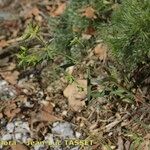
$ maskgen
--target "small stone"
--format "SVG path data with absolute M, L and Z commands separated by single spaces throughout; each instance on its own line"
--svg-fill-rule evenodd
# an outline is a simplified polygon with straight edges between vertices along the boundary
M 23 128 L 30 132 L 30 130 L 28 122 L 24 122 L 22 125 L 22 129 Z
M 15 131 L 21 133 L 26 133 L 27 131 L 27 130 L 21 127 L 17 127 L 16 126 Z
M 63 116 L 67 116 L 67 111 L 65 109 L 62 113 Z
M 4 118 L 0 119 L 0 126 L 2 127 L 6 126 L 7 122 L 8 121 Z
M 11 133 L 13 132 L 15 127 L 14 123 L 8 123 L 6 127 L 7 131 Z
M 48 134 L 45 136 L 45 140 L 49 142 L 50 144 L 54 144 L 53 134 Z
M 34 74 L 30 74 L 29 78 L 30 76 L 30 78 L 34 78 Z
M 44 95 L 43 91 L 39 91 L 37 94 L 38 99 L 39 98 L 42 98 Z
M 22 138 L 22 134 L 20 133 L 16 133 L 15 136 L 16 141 L 17 140 L 21 140 Z
M 108 136 L 112 136 L 113 134 L 111 131 L 108 135 Z
M 74 66 L 71 66 L 67 68 L 66 71 L 68 74 L 72 75 L 72 74 L 74 70 Z
M 26 95 L 27 94 L 30 92 L 26 89 L 23 89 L 23 91 Z
M 52 133 L 54 133 L 58 134 L 63 137 L 65 138 L 68 137 L 73 138 L 74 137 L 74 133 L 72 129 L 70 128 L 72 127 L 71 124 L 70 124 L 66 122 L 64 123 L 60 123 L 54 127 L 52 129 Z
M 20 121 L 15 121 L 14 125 L 15 123 L 15 126 L 22 126 L 22 123 L 24 122 Z
M 12 140 L 12 136 L 9 132 L 7 135 L 6 133 L 3 137 L 2 135 L 2 140 L 5 141 L 7 141 Z
M 26 107 L 31 108 L 35 105 L 33 103 L 32 105 L 30 101 L 26 101 L 25 104 Z
M 16 95 L 14 93 L 10 91 L 9 95 L 12 97 Z
M 45 150 L 45 149 L 44 145 L 35 145 L 34 148 L 34 150 Z
M 80 138 L 82 134 L 78 132 L 75 132 L 75 134 L 76 138 Z
M 8 85 L 8 84 L 5 80 L 1 80 L 0 83 L 0 87 Z
M 29 137 L 25 136 L 22 137 L 22 142 L 25 143 L 27 143 L 27 141 L 31 141 L 33 140 Z
M 53 125 L 54 128 L 56 126 L 60 123 L 58 122 L 54 122 Z

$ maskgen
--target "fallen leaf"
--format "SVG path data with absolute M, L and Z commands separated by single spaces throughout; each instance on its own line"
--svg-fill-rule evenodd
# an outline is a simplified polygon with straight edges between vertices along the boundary
M 84 8 L 82 11 L 82 16 L 84 16 L 90 19 L 96 19 L 97 18 L 95 14 L 95 10 L 93 8 L 89 6 L 89 7 Z
M 18 113 L 22 110 L 19 108 L 18 109 L 15 103 L 14 103 L 9 105 L 4 109 L 4 113 L 8 118 L 12 118 L 11 119 L 15 117 L 17 113 Z
M 11 145 L 11 149 L 14 150 L 29 150 L 29 148 L 23 144 L 19 144 L 19 143 L 15 145 Z
M 97 45 L 94 49 L 94 53 L 101 61 L 105 62 L 107 57 L 107 46 L 101 43 Z
M 19 75 L 19 72 L 18 71 L 10 72 L 12 71 L 9 71 L 5 72 L 0 72 L 0 74 L 5 80 L 14 85 L 17 84 L 17 80 Z
M 86 40 L 90 39 L 94 34 L 95 36 L 95 29 L 92 27 L 88 27 L 84 33 L 82 33 L 82 39 L 86 39 Z
M 143 150 L 149 150 L 150 146 L 150 134 L 148 134 L 144 137 L 144 141 L 141 143 L 140 148 Z
M 84 105 L 85 107 L 85 103 L 84 99 L 86 98 L 87 92 L 87 80 L 82 80 L 78 79 L 77 81 L 72 84 L 68 85 L 65 89 L 63 93 L 66 98 L 67 96 L 69 104 L 75 111 L 79 111 Z
M 39 112 L 33 115 L 32 118 L 32 123 L 37 122 L 52 122 L 59 121 L 62 119 L 60 118 L 55 116 L 47 112 L 43 111 L 39 111 Z
M 51 103 L 47 101 L 43 101 L 41 102 L 43 105 L 40 111 L 36 113 L 34 111 L 32 115 L 31 114 L 32 118 L 31 121 L 32 119 L 32 124 L 36 122 L 51 122 L 63 120 L 61 118 L 53 115 L 53 107 L 52 103 Z
M 24 11 L 26 12 L 24 12 L 24 16 L 27 20 L 27 18 L 33 18 L 31 17 L 40 15 L 40 11 L 37 7 L 33 7 L 32 10 L 30 7 L 30 10 L 26 10 L 29 12 Z
M 49 102 L 47 100 L 47 103 L 43 103 L 43 105 L 42 110 L 46 112 L 51 113 L 53 112 L 53 105 Z
M 3 48 L 9 45 L 7 42 L 8 41 L 2 40 L 0 40 L 0 47 Z
M 0 119 L 4 118 L 3 117 L 3 114 L 1 112 L 0 114 Z
M 84 33 L 90 35 L 95 35 L 95 29 L 93 27 L 89 26 Z
M 62 3 L 58 4 L 58 6 L 51 14 L 52 18 L 53 17 L 59 16 L 63 14 L 66 8 L 66 3 Z

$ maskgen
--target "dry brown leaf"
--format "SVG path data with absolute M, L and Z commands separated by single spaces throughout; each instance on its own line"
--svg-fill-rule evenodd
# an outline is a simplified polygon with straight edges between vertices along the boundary
M 6 71 L 8 72 L 4 72 L 0 73 L 0 74 L 5 80 L 14 85 L 17 84 L 17 80 L 19 75 L 19 72 L 17 71 L 12 72 L 10 71 Z
M 53 112 L 53 105 L 49 102 L 45 103 L 42 104 L 44 104 L 42 108 L 42 110 L 46 112 L 51 113 Z
M 84 105 L 85 107 L 85 103 L 84 99 L 86 98 L 87 92 L 87 82 L 86 80 L 82 80 L 78 79 L 80 80 L 76 80 L 76 82 L 72 83 L 74 84 L 69 85 L 65 88 L 64 93 L 63 91 L 64 96 L 68 98 L 69 105 L 76 111 L 79 111 Z
M 25 12 L 25 13 L 24 17 L 27 18 L 32 18 L 34 14 L 35 17 L 36 16 L 40 15 L 40 10 L 36 7 L 31 8 L 33 9 L 28 10 L 28 12 Z
M 19 143 L 15 145 L 11 145 L 11 149 L 14 150 L 28 150 L 30 149 L 26 146 L 22 144 L 19 144 Z
M 84 33 L 90 35 L 95 35 L 95 31 L 96 32 L 94 28 L 90 26 L 89 26 Z
M 60 118 L 55 116 L 47 112 L 43 111 L 39 111 L 38 113 L 32 116 L 33 117 L 32 122 L 52 122 L 59 121 L 62 119 Z
M 94 34 L 95 36 L 95 29 L 92 27 L 88 27 L 84 33 L 82 33 L 82 38 L 87 40 L 90 39 Z
M 3 48 L 9 45 L 7 41 L 4 40 L 0 40 L 0 48 Z
M 81 11 L 83 12 L 82 15 L 83 16 L 84 16 L 90 19 L 96 19 L 97 18 L 95 14 L 95 10 L 91 7 L 89 7 L 91 6 L 87 7 Z
M 60 3 L 56 9 L 56 10 L 51 13 L 51 16 L 54 17 L 59 16 L 63 14 L 66 8 L 66 3 Z
M 101 61 L 105 62 L 107 57 L 107 46 L 101 43 L 97 45 L 94 49 L 94 53 Z
M 41 109 L 38 113 L 33 112 L 32 117 L 32 123 L 37 122 L 51 122 L 63 120 L 59 117 L 55 116 L 51 113 L 53 113 L 53 107 L 52 103 L 51 103 L 47 101 L 43 101 L 42 103 L 43 105 Z
M 18 113 L 22 110 L 19 108 L 18 109 L 15 103 L 14 103 L 9 105 L 4 109 L 4 113 L 8 118 L 12 118 L 11 119 L 15 117 L 17 113 Z
M 140 148 L 143 150 L 149 150 L 150 146 L 150 134 L 148 134 L 144 137 L 144 141 L 141 143 Z
M 3 114 L 1 112 L 0 114 L 0 119 L 4 118 L 3 117 Z

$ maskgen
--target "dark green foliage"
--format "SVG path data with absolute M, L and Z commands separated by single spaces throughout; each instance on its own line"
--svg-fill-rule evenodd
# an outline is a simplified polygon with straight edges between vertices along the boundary
M 44 42 L 44 47 L 47 57 L 43 57 L 53 59 L 54 56 L 61 55 L 74 62 L 77 61 L 82 60 L 82 58 L 86 56 L 87 50 L 94 46 L 97 40 L 102 39 L 107 42 L 110 47 L 110 52 L 115 56 L 115 60 L 122 66 L 123 70 L 127 71 L 129 74 L 140 65 L 148 63 L 150 59 L 150 31 L 149 27 L 150 21 L 150 0 L 123 0 L 118 4 L 118 0 L 69 0 L 67 8 L 63 15 L 49 19 L 49 25 L 52 31 L 53 40 L 46 46 Z M 95 18 L 89 18 L 83 15 L 83 10 L 88 7 L 94 8 Z M 83 39 L 82 34 L 86 32 L 89 28 L 93 28 L 95 32 L 90 39 Z M 38 40 L 43 41 L 37 35 Z M 37 32 L 33 32 L 33 36 Z
M 112 51 L 118 62 L 123 65 L 125 70 L 130 72 L 136 68 L 140 64 L 147 64 L 150 59 L 150 1 L 148 0 L 123 0 L 122 3 L 113 14 L 112 19 L 110 26 L 106 25 L 106 30 L 105 34 L 106 36 L 105 38 L 110 46 L 110 48 Z
M 56 51 L 60 51 L 67 54 L 76 59 L 79 60 L 84 56 L 85 56 L 88 49 L 92 46 L 96 39 L 96 35 L 91 38 L 87 40 L 82 38 L 82 33 L 86 32 L 89 27 L 91 27 L 97 32 L 94 32 L 98 34 L 99 27 L 102 23 L 106 22 L 109 17 L 109 13 L 111 12 L 112 8 L 111 8 L 114 3 L 112 0 L 105 1 L 101 0 L 74 0 L 70 0 L 67 8 L 64 14 L 58 18 L 50 18 L 50 27 L 53 23 L 54 28 L 53 33 L 54 39 L 52 43 L 52 44 Z M 82 11 L 88 7 L 92 7 L 95 11 L 96 18 L 94 19 L 88 18 L 82 15 Z M 79 31 L 74 31 L 77 30 Z

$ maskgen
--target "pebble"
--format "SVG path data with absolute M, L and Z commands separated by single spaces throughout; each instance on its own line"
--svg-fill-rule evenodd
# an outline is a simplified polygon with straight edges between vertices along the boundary
M 9 133 L 8 133 L 4 135 L 3 134 L 2 139 L 3 141 L 7 141 L 12 140 L 12 135 Z
M 29 123 L 28 122 L 24 122 L 23 124 L 22 122 L 22 127 L 28 131 L 30 132 Z
M 45 136 L 45 140 L 51 143 L 52 144 L 54 144 L 54 141 L 53 134 L 49 134 L 49 133 Z
M 26 107 L 31 108 L 35 105 L 30 102 L 31 101 L 26 101 L 25 104 Z
M 56 125 L 52 128 L 52 133 L 56 134 L 54 133 L 58 134 L 64 138 L 69 137 L 70 138 L 74 138 L 74 130 L 73 132 L 72 128 L 71 124 L 70 124 L 67 122 L 63 123 L 60 123 Z
M 5 140 L 14 140 L 23 142 L 27 142 L 28 138 L 29 140 L 30 134 L 30 130 L 28 122 L 24 122 L 19 120 L 14 120 L 16 121 L 11 122 L 6 125 L 6 130 L 7 134 L 6 132 L 3 136 L 2 134 L 2 139 Z
M 15 90 L 14 90 L 12 86 L 11 86 L 4 80 L 0 80 L 0 94 L 1 100 L 8 100 L 13 99 L 16 95 L 17 94 Z
M 30 137 L 26 136 L 22 136 L 22 141 L 23 143 L 27 143 L 27 141 L 31 141 L 32 139 Z
M 82 134 L 78 132 L 75 132 L 75 134 L 76 138 L 80 138 Z
M 22 138 L 22 134 L 20 133 L 15 133 L 15 136 L 14 136 L 16 140 L 21 140 Z
M 40 144 L 34 146 L 34 150 L 46 150 L 44 145 L 38 145 Z
M 13 132 L 15 127 L 14 123 L 8 123 L 6 126 L 7 131 L 10 133 L 12 133 Z
M 23 122 L 21 121 L 16 121 L 14 122 L 15 126 L 19 126 L 22 125 Z
M 0 83 L 0 88 L 1 90 L 3 86 L 8 85 L 8 84 L 5 80 L 1 80 Z

